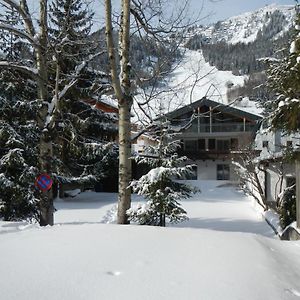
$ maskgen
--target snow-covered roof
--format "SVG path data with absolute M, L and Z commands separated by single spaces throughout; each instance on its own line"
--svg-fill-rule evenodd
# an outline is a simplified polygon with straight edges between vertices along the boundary
M 234 107 L 230 105 L 223 104 L 219 102 L 208 99 L 204 97 L 204 98 L 201 99 L 190 104 L 180 108 L 165 115 L 169 118 L 174 118 L 180 116 L 184 114 L 192 111 L 199 108 L 199 107 L 206 106 L 214 108 L 212 109 L 217 109 L 220 111 L 236 115 L 240 117 L 245 118 L 252 121 L 258 121 L 262 119 L 260 115 L 252 113 L 236 107 Z

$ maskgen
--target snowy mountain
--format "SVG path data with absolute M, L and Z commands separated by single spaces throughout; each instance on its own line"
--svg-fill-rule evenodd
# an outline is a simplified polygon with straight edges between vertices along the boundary
M 256 40 L 259 35 L 269 26 L 273 26 L 272 38 L 275 39 L 290 29 L 292 25 L 295 12 L 294 6 L 290 5 L 277 5 L 273 4 L 264 7 L 252 12 L 248 12 L 216 23 L 209 26 L 201 26 L 193 28 L 191 36 L 197 34 L 202 36 L 204 42 L 214 43 L 225 42 L 230 44 L 245 43 L 250 43 Z
M 285 48 L 291 36 L 291 29 L 295 13 L 293 6 L 284 6 L 270 5 L 256 11 L 247 13 L 218 22 L 210 26 L 204 26 L 189 28 L 188 37 L 185 46 L 192 50 L 196 50 L 201 49 L 206 61 L 215 66 L 220 70 L 231 71 L 236 75 L 246 75 L 264 71 L 266 67 L 262 59 L 271 57 L 276 58 L 281 58 L 283 54 L 279 49 Z
M 208 26 L 198 26 L 189 28 L 186 33 L 187 41 L 182 49 L 183 56 L 176 64 L 176 68 L 163 81 L 163 85 L 154 94 L 152 88 L 148 93 L 136 95 L 136 99 L 142 103 L 145 99 L 152 97 L 147 113 L 151 115 L 156 114 L 160 111 L 168 112 L 198 100 L 205 96 L 212 100 L 224 103 L 229 103 L 249 112 L 261 114 L 262 110 L 255 101 L 260 101 L 270 96 L 264 85 L 266 78 L 264 71 L 266 67 L 260 58 L 278 56 L 277 50 L 287 45 L 295 13 L 294 6 L 269 5 L 255 11 L 242 14 Z M 135 112 L 139 112 L 137 106 Z M 257 85 L 261 88 L 256 89 Z

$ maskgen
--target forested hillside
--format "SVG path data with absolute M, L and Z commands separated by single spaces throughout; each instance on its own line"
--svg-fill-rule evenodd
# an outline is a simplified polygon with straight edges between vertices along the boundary
M 154 38 L 145 37 L 135 34 L 131 36 L 130 53 L 131 54 L 130 61 L 132 69 L 132 75 L 137 86 L 144 87 L 155 85 L 159 85 L 164 77 L 170 72 L 174 63 L 181 57 L 181 53 L 178 47 L 179 43 L 177 40 L 170 40 L 158 43 Z M 91 34 L 91 38 L 97 45 L 97 49 L 99 53 L 103 52 L 103 55 L 99 56 L 94 59 L 92 64 L 97 69 L 99 69 L 109 74 L 109 64 L 106 52 L 105 31 L 104 28 Z M 117 44 L 118 37 L 115 32 L 114 38 Z
M 234 75 L 249 75 L 248 80 L 245 81 L 245 86 L 234 91 L 229 89 L 229 94 L 230 98 L 238 96 L 249 96 L 255 98 L 268 96 L 266 90 L 262 85 L 266 79 L 264 72 L 267 66 L 266 62 L 270 59 L 280 59 L 285 55 L 287 50 L 285 47 L 291 38 L 292 30 L 289 30 L 292 26 L 294 11 L 292 6 L 275 6 L 271 5 L 252 13 L 249 13 L 223 21 L 220 21 L 213 25 L 208 27 L 198 27 L 190 28 L 190 37 L 185 46 L 190 49 L 195 50 L 201 50 L 206 61 L 219 70 L 228 71 L 232 71 Z M 260 86 L 254 92 L 250 93 L 255 86 Z

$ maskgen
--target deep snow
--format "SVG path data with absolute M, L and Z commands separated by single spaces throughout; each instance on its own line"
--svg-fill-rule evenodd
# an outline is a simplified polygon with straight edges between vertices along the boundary
M 65 201 L 56 202 L 57 211 L 55 217 L 57 225 L 45 228 L 17 223 L 1 222 L 0 233 L 0 299 L 8 300 L 15 299 L 73 299 L 173 299 L 191 299 L 199 300 L 224 299 L 228 300 L 243 299 L 259 300 L 264 299 L 298 299 L 300 295 L 300 265 L 299 242 L 281 242 L 253 208 L 250 200 L 234 187 L 223 182 L 209 181 L 199 181 L 201 193 L 183 202 L 183 207 L 187 210 L 190 220 L 184 223 L 165 228 L 142 226 L 120 226 L 112 224 L 102 224 L 110 218 L 107 212 L 115 203 L 116 194 L 84 193 Z

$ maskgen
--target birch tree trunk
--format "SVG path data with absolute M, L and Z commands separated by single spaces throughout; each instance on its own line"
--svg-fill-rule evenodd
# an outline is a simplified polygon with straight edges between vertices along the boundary
M 47 0 L 39 0 L 39 18 L 38 22 L 39 26 L 39 31 L 36 35 L 36 30 L 27 4 L 27 0 L 21 0 L 19 2 L 12 0 L 1 0 L 3 5 L 7 5 L 16 10 L 22 18 L 25 30 L 21 30 L 18 28 L 8 27 L 0 21 L 0 27 L 13 33 L 22 38 L 25 38 L 31 45 L 34 49 L 34 53 L 36 62 L 36 68 L 34 72 L 24 66 L 17 64 L 10 64 L 5 61 L 2 62 L 1 67 L 10 67 L 29 74 L 33 79 L 37 81 L 37 92 L 41 107 L 37 117 L 37 121 L 41 134 L 39 145 L 40 154 L 39 157 L 39 172 L 51 174 L 51 168 L 53 152 L 52 147 L 52 137 L 47 127 L 47 119 L 49 117 L 49 104 L 51 101 L 48 94 L 48 70 L 46 53 L 48 44 L 47 19 Z M 44 226 L 49 225 L 53 225 L 53 197 L 52 190 L 42 193 L 42 198 L 40 202 L 40 225 Z
M 120 73 L 118 77 L 117 71 L 118 69 L 116 55 L 117 52 L 113 40 L 112 13 L 111 0 L 105 0 L 106 18 L 106 38 L 109 57 L 112 82 L 115 94 L 118 101 L 119 111 L 119 183 L 118 206 L 118 218 L 117 222 L 120 224 L 128 224 L 127 211 L 130 207 L 131 203 L 131 192 L 129 185 L 131 178 L 131 130 L 130 113 L 133 101 L 131 93 L 130 72 L 129 54 L 130 40 L 130 0 L 122 0 L 122 14 L 121 25 L 119 35 L 119 46 L 120 66 L 119 64 Z
M 48 95 L 48 74 L 46 57 L 47 41 L 47 0 L 40 0 L 39 40 L 39 44 L 36 50 L 36 57 L 38 73 L 38 93 L 39 99 L 42 103 L 42 107 L 39 113 L 39 126 L 42 131 L 40 139 L 40 143 L 39 167 L 41 172 L 51 174 L 51 169 L 53 154 L 53 150 L 51 133 L 48 128 L 45 128 L 47 119 L 50 99 Z M 53 201 L 53 193 L 51 188 L 49 191 L 42 193 L 42 198 L 40 202 L 40 226 L 53 225 L 54 221 L 53 212 L 54 214 Z

